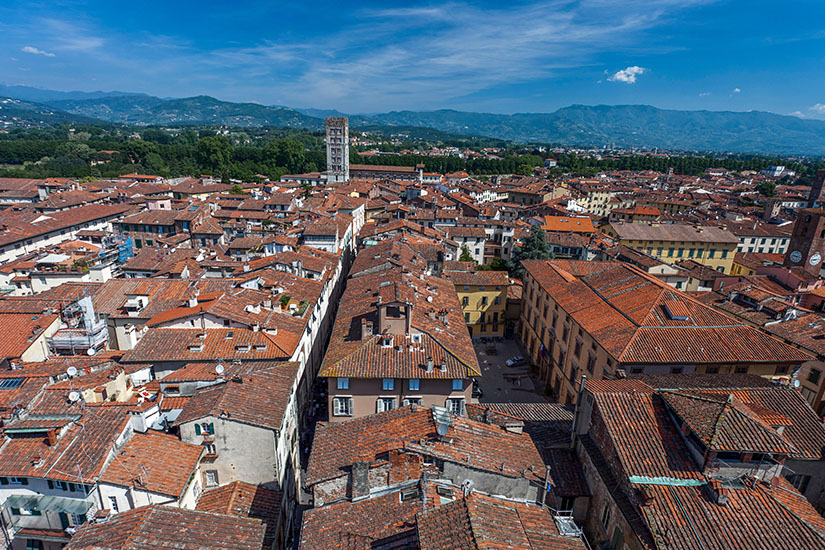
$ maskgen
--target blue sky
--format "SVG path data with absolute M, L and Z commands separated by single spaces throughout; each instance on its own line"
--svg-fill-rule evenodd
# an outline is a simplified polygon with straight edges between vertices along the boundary
M 410 3 L 403 2 L 174 0 L 131 2 L 79 0 L 32 1 L 16 0 L 0 4 L 0 82 L 60 90 L 116 90 L 142 92 L 167 98 L 207 94 L 226 100 L 301 107 L 333 108 L 352 113 L 445 108 L 494 112 L 548 112 L 570 104 L 649 104 L 669 109 L 762 110 L 825 120 L 825 1 L 613 0 Z

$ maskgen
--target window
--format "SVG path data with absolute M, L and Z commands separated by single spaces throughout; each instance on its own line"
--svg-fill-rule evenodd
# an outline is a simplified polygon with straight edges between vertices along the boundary
M 745 365 L 745 367 L 737 367 L 734 371 L 738 374 L 746 374 L 748 371 L 748 369 Z
M 214 434 L 214 427 L 213 423 L 209 423 L 204 422 L 204 423 L 195 423 L 195 435 L 201 435 Z
M 470 321 L 470 315 L 469 313 L 465 313 L 465 323 L 469 323 Z
M 460 416 L 463 412 L 464 404 L 464 399 L 456 398 L 446 399 L 446 407 L 451 414 Z
M 337 379 L 337 389 L 340 390 L 348 390 L 350 387 L 350 379 L 348 378 L 344 378 L 340 377 L 338 378 Z
M 588 354 L 587 366 L 587 370 L 592 374 L 594 371 L 596 359 L 596 356 L 592 354 Z
M 117 499 L 115 496 L 109 496 L 110 505 L 111 511 L 118 514 L 119 510 Z
M 205 473 L 205 482 L 206 486 L 213 487 L 218 485 L 218 474 L 217 470 L 206 470 Z M 109 498 L 114 498 L 113 496 Z
M 683 367 L 671 367 L 670 372 L 672 374 L 682 374 L 683 370 Z
M 390 378 L 383 378 L 382 381 L 382 390 L 387 391 L 393 391 L 394 389 L 394 379 Z
M 500 296 L 495 296 L 494 300 L 494 304 L 497 305 L 501 304 L 500 303 Z
M 379 398 L 377 401 L 377 412 L 384 412 L 393 410 L 397 407 L 395 405 L 396 401 L 395 398 Z
M 26 545 L 25 550 L 43 550 L 43 541 L 36 539 L 26 539 Z
M 566 343 L 568 341 L 569 333 L 570 332 L 569 327 L 565 325 L 563 331 L 562 341 Z
M 409 379 L 408 388 L 409 386 L 409 391 L 419 391 L 420 389 L 420 379 Z
M 605 503 L 605 506 L 601 515 L 601 524 L 606 530 L 609 525 L 611 514 L 609 505 Z
M 483 296 L 481 301 L 481 305 L 484 306 L 488 305 L 488 298 L 485 296 Z
M 422 398 L 408 397 L 403 400 L 403 404 L 404 406 L 415 405 L 420 406 L 422 403 Z
M 16 477 L 12 476 L 7 478 L 8 480 L 8 484 L 13 484 L 28 485 L 28 479 L 24 477 Z
M 808 375 L 808 381 L 812 383 L 817 383 L 821 375 L 821 370 L 812 368 L 809 374 Z
M 577 357 L 581 357 L 582 345 L 582 341 L 577 339 L 575 343 L 574 351 L 574 355 Z
M 716 251 L 716 249 L 711 248 L 708 253 L 708 257 L 709 259 L 713 259 L 715 255 Z
M 465 296 L 465 297 L 462 298 L 462 306 L 466 306 L 465 307 L 469 305 L 469 298 Z
M 217 454 L 217 449 L 215 444 L 213 443 L 207 443 L 202 446 L 206 449 L 206 454 L 210 454 L 213 455 Z
M 719 367 L 709 367 L 706 369 L 706 373 L 711 374 L 717 374 L 719 371 Z
M 333 399 L 333 416 L 352 416 L 352 398 L 348 397 L 337 397 Z
M 463 389 L 463 380 L 461 379 L 453 379 L 452 382 L 452 390 L 455 391 L 462 391 Z

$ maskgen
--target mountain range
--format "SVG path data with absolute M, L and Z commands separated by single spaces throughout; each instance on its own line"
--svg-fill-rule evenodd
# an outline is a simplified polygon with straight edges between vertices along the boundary
M 352 128 L 367 127 L 389 131 L 396 127 L 423 127 L 453 134 L 483 136 L 528 143 L 549 143 L 562 145 L 655 148 L 668 150 L 796 155 L 825 155 L 825 121 L 804 119 L 765 112 L 697 111 L 666 110 L 644 105 L 572 105 L 550 113 L 518 113 L 509 115 L 448 110 L 426 111 L 396 111 L 366 115 L 346 115 L 335 110 L 304 109 L 222 101 L 209 96 L 174 99 L 164 99 L 148 95 L 119 92 L 57 92 L 19 86 L 0 86 L 0 94 L 25 102 L 13 108 L 26 112 L 29 120 L 42 114 L 45 122 L 66 122 L 89 123 L 94 120 L 112 123 L 153 125 L 215 124 L 233 126 L 276 126 L 320 130 L 324 128 L 324 115 L 349 116 Z M 0 104 L 8 112 L 11 107 Z

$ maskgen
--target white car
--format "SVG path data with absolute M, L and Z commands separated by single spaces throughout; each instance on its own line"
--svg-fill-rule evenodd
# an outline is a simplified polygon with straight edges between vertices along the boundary
M 505 363 L 507 367 L 515 367 L 520 365 L 524 363 L 525 361 L 524 357 L 519 355 L 517 355 L 506 361 Z

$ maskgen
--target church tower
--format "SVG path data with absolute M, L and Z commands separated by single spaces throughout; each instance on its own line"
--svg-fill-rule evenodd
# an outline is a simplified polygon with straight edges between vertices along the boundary
M 327 164 L 327 182 L 345 182 L 349 180 L 349 149 L 348 126 L 348 118 L 344 117 L 326 117 L 326 142 Z

